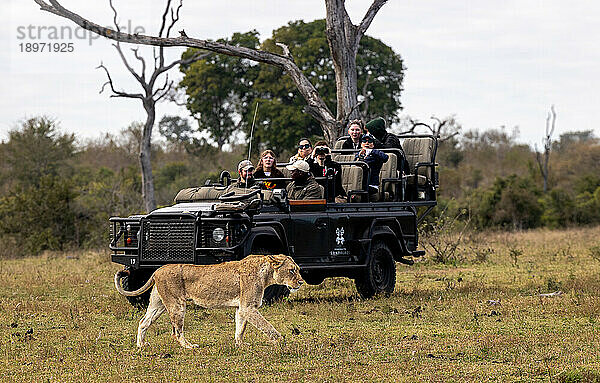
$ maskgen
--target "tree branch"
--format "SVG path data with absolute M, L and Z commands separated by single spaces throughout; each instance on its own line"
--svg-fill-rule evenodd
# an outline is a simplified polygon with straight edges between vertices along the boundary
M 114 48 L 115 47 L 119 54 L 121 59 L 125 66 L 128 70 L 136 79 L 140 84 L 144 85 L 145 81 L 144 80 L 144 73 L 142 73 L 142 76 L 138 75 L 135 71 L 129 64 L 121 49 L 119 44 L 113 44 Z
M 146 63 L 143 57 L 141 57 L 138 53 L 138 49 L 140 48 L 135 48 L 131 49 L 133 52 L 135 57 L 140 61 L 142 65 L 141 76 L 140 76 L 143 81 L 145 81 Z
M 169 89 L 169 93 L 164 96 L 166 96 L 168 101 L 173 103 L 179 106 L 183 107 L 187 106 L 187 104 L 185 100 L 185 95 L 181 96 L 180 97 L 179 87 Z M 180 98 L 184 99 L 184 101 L 181 101 Z
M 460 132 L 455 132 L 451 134 L 442 138 L 439 138 L 439 141 L 442 142 L 446 141 L 452 138 L 453 137 L 457 136 Z
M 289 58 L 292 59 L 293 59 L 292 55 L 291 54 L 288 46 L 282 43 L 275 43 L 275 44 L 283 49 L 284 56 Z
M 113 22 L 118 32 L 119 31 L 120 33 L 120 28 L 117 21 L 117 12 L 114 6 L 113 5 L 112 0 L 109 0 L 109 4 L 113 12 Z
M 163 86 L 159 88 L 158 88 L 153 92 L 151 97 L 154 98 L 155 98 L 157 94 L 163 91 L 169 87 L 169 82 L 168 73 L 165 77 L 165 82 Z M 164 97 L 164 93 L 163 96 L 161 97 Z
M 350 110 L 342 119 L 340 122 L 342 126 L 346 126 L 349 121 L 350 121 L 350 117 L 355 109 L 356 109 L 364 102 L 366 98 L 361 101 L 355 103 L 354 105 Z
M 409 119 L 409 120 L 412 125 L 412 127 L 410 131 L 408 132 L 412 132 L 419 126 L 423 126 L 430 130 L 432 134 L 435 134 L 435 130 L 429 125 L 425 123 L 412 120 L 413 119 Z
M 167 30 L 166 37 L 169 37 L 171 30 L 175 24 L 176 24 L 179 19 L 179 12 L 183 5 L 182 0 L 180 0 L 180 2 L 174 13 L 172 9 L 171 10 L 171 23 L 168 29 Z
M 181 46 L 197 48 L 231 56 L 239 57 L 276 66 L 284 69 L 290 76 L 305 99 L 314 117 L 319 116 L 317 120 L 332 124 L 336 123 L 334 117 L 314 86 L 302 72 L 291 58 L 269 52 L 216 42 L 191 38 L 183 35 L 175 38 L 140 35 L 125 33 L 101 26 L 88 20 L 65 8 L 56 0 L 34 0 L 43 11 L 49 12 L 70 20 L 84 29 L 116 41 L 145 45 L 150 45 L 162 47 L 175 46 Z
M 96 69 L 103 69 L 107 75 L 108 81 L 104 83 L 99 93 L 103 93 L 104 89 L 105 89 L 106 85 L 109 85 L 113 93 L 114 94 L 110 97 L 118 97 L 131 98 L 144 99 L 144 96 L 141 94 L 134 94 L 128 93 L 121 91 L 117 91 L 114 87 L 112 79 L 109 72 L 105 66 L 101 63 Z
M 362 94 L 364 98 L 364 106 L 362 114 L 364 118 L 368 119 L 367 116 L 369 103 L 368 88 L 370 84 L 371 71 L 367 71 L 367 73 L 364 85 L 362 90 Z
M 166 20 L 167 16 L 169 13 L 171 2 L 171 0 L 167 0 L 167 1 L 164 12 L 163 12 L 161 25 L 158 36 L 162 37 L 163 32 L 166 25 Z
M 362 22 L 358 26 L 356 33 L 357 33 L 357 44 L 365 33 L 368 28 L 376 15 L 383 6 L 388 0 L 374 0 L 370 7 L 363 18 Z

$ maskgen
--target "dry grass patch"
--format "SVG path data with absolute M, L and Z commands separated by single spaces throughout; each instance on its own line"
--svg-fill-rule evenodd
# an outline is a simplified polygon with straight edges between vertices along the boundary
M 286 345 L 274 349 L 264 336 L 251 327 L 244 347 L 235 349 L 233 311 L 190 308 L 186 318 L 186 331 L 190 340 L 202 346 L 196 351 L 183 350 L 172 339 L 166 314 L 148 332 L 149 347 L 140 352 L 135 348 L 135 332 L 142 313 L 132 308 L 113 290 L 112 276 L 119 266 L 111 263 L 107 253 L 87 252 L 63 254 L 45 254 L 40 257 L 0 261 L 0 381 L 145 381 L 287 381 L 555 381 L 574 382 L 597 381 L 600 376 L 600 340 L 599 334 L 600 294 L 600 262 L 594 258 L 593 248 L 600 243 L 598 228 L 574 230 L 468 234 L 459 247 L 460 260 L 451 265 L 434 263 L 426 259 L 410 268 L 399 264 L 396 291 L 392 296 L 363 301 L 358 298 L 352 281 L 343 278 L 329 279 L 319 286 L 303 288 L 287 300 L 261 310 L 271 323 L 286 336 Z M 551 298 L 542 298 L 537 295 L 559 290 L 564 294 Z M 490 248 L 486 257 L 477 254 Z

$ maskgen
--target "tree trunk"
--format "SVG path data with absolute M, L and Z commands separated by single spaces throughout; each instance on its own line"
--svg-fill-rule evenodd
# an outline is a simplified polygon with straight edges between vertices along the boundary
M 153 100 L 152 101 L 144 100 L 144 107 L 147 113 L 147 118 L 143 130 L 139 156 L 140 164 L 142 175 L 142 195 L 146 211 L 146 212 L 150 212 L 156 208 L 156 204 L 152 171 L 151 158 L 151 136 L 155 120 L 155 104 Z
M 360 118 L 360 111 L 356 108 L 357 100 L 357 77 L 356 58 L 360 36 L 358 36 L 357 29 L 352 23 L 345 9 L 344 0 L 326 0 L 326 34 L 330 49 L 333 61 L 336 83 L 337 105 L 336 120 L 342 122 L 347 119 Z M 336 132 L 336 137 L 343 134 L 343 126 L 339 126 L 340 130 Z
M 546 148 L 544 155 L 544 161 L 543 182 L 543 192 L 547 194 L 548 188 L 548 174 L 549 176 L 548 167 L 550 151 L 550 147 L 549 144 Z

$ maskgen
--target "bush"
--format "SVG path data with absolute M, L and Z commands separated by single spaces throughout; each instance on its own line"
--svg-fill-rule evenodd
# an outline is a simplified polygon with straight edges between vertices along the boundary
M 571 195 L 564 190 L 559 188 L 554 188 L 541 199 L 541 201 L 543 208 L 543 213 L 541 219 L 542 225 L 552 228 L 567 227 L 574 223 L 576 214 L 575 207 L 575 203 Z
M 96 170 L 90 169 L 82 170 L 77 178 L 80 190 L 75 202 L 75 207 L 77 215 L 77 226 L 78 234 L 77 243 L 86 247 L 97 247 L 106 246 L 108 239 L 108 219 L 112 216 L 128 215 L 143 212 L 143 202 L 141 196 L 141 179 L 138 169 L 132 166 L 116 172 L 103 167 Z
M 14 255 L 37 254 L 44 250 L 62 250 L 67 246 L 74 242 L 77 235 L 75 228 L 74 198 L 77 196 L 70 182 L 56 177 L 48 176 L 41 178 L 39 186 L 30 186 L 12 193 L 0 199 L 0 232 L 13 239 L 21 253 Z
M 486 190 L 476 190 L 470 197 L 470 204 L 471 214 L 478 228 L 499 227 L 518 229 L 534 228 L 540 225 L 543 210 L 538 200 L 540 193 L 539 189 L 531 178 L 519 177 L 512 175 L 505 178 L 498 177 L 493 186 Z

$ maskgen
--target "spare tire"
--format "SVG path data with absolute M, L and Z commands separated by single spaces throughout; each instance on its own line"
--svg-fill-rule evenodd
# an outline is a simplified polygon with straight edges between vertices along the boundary
M 123 273 L 123 277 L 121 279 L 121 285 L 125 291 L 133 291 L 143 286 L 148 280 L 154 271 L 155 270 L 150 270 L 128 269 L 129 273 Z M 148 307 L 151 290 L 150 288 L 148 291 L 138 296 L 132 297 L 125 297 L 131 305 L 138 309 L 142 310 Z

